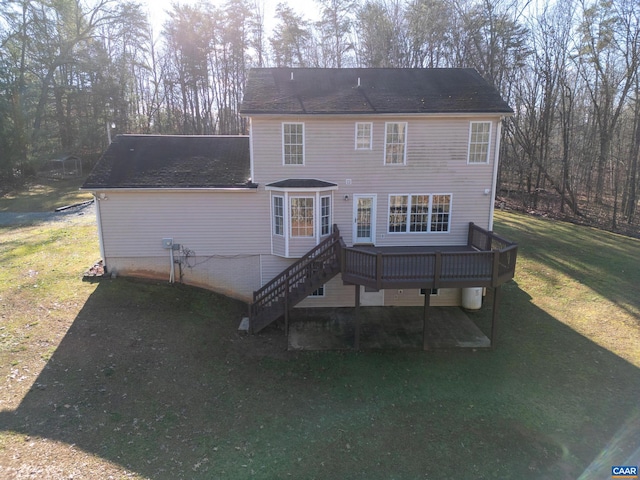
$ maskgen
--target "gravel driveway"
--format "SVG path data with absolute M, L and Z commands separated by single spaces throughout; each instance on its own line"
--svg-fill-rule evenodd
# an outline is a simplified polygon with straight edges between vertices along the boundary
M 75 207 L 59 212 L 0 212 L 0 227 L 7 226 L 33 225 L 41 223 L 57 222 L 80 223 L 95 221 L 95 205 L 93 203 L 83 206 Z

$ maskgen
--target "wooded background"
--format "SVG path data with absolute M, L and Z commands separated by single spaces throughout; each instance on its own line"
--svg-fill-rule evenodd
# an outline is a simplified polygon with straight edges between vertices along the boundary
M 616 231 L 638 235 L 638 159 L 640 151 L 640 7 L 637 0 L 593 0 L 536 2 L 517 0 L 317 0 L 318 20 L 313 22 L 285 3 L 278 4 L 272 30 L 265 29 L 265 9 L 259 0 L 230 0 L 223 6 L 174 4 L 160 32 L 152 30 L 142 6 L 132 1 L 104 0 L 1 0 L 0 5 L 0 185 L 7 189 L 35 173 L 43 162 L 63 154 L 74 154 L 93 162 L 105 148 L 109 137 L 119 133 L 187 134 L 246 134 L 247 121 L 237 114 L 249 68 L 257 66 L 326 67 L 472 67 L 497 88 L 516 113 L 504 122 L 501 160 L 499 200 L 509 206 L 595 224 Z

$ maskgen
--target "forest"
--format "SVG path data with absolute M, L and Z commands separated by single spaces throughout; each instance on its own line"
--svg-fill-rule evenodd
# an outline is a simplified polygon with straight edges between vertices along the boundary
M 636 236 L 640 235 L 638 207 L 640 139 L 640 9 L 636 0 L 316 0 L 317 15 L 312 18 L 286 3 L 278 4 L 274 18 L 265 19 L 265 7 L 261 0 L 230 0 L 217 6 L 210 3 L 187 4 L 173 3 L 161 28 L 152 25 L 142 4 L 127 0 L 1 0 L 0 5 L 0 193 L 25 183 L 46 161 L 64 154 L 75 154 L 90 164 L 96 160 L 114 134 L 123 133 L 211 135 L 247 133 L 248 123 L 238 112 L 248 71 L 253 67 L 390 67 L 413 68 L 472 67 L 497 88 L 516 114 L 504 120 L 497 206 L 569 220 Z

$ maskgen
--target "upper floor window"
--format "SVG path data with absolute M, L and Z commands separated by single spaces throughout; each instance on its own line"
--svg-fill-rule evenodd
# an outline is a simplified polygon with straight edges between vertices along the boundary
M 402 164 L 406 163 L 406 156 L 407 122 L 395 122 L 393 123 L 386 123 L 385 134 L 385 164 Z
M 355 150 L 372 150 L 372 123 L 365 123 L 357 122 L 355 125 L 356 130 L 355 133 Z
M 490 140 L 491 122 L 471 122 L 470 125 L 469 148 L 468 153 L 468 163 L 489 163 L 489 146 Z
M 290 200 L 291 237 L 314 237 L 314 197 L 292 197 Z
M 389 198 L 389 209 L 388 232 L 393 233 L 420 232 L 448 232 L 450 228 L 451 195 L 441 195 L 415 194 L 413 195 L 391 195 Z
M 283 163 L 286 165 L 304 165 L 304 123 L 283 123 Z

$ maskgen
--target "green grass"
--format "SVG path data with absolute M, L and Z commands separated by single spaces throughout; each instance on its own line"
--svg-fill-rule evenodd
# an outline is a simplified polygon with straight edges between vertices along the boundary
M 56 208 L 81 202 L 91 200 L 92 196 L 89 192 L 85 192 L 79 190 L 84 181 L 84 178 L 77 178 L 61 180 L 41 178 L 33 180 L 22 189 L 10 192 L 0 197 L 0 212 L 43 212 L 52 211 Z
M 97 247 L 92 226 L 10 229 L 0 230 L 0 302 L 12 336 L 9 348 L 0 345 L 0 376 L 9 380 L 0 395 L 0 467 L 49 466 L 86 478 L 101 472 L 103 477 L 160 479 L 195 478 L 413 479 L 420 478 L 572 479 L 609 478 L 611 465 L 624 464 L 640 443 L 640 350 L 640 305 L 636 287 L 640 281 L 640 241 L 586 228 L 502 212 L 497 218 L 496 231 L 520 243 L 516 280 L 504 286 L 496 351 L 405 352 L 286 352 L 284 335 L 275 329 L 250 338 L 235 331 L 246 306 L 204 290 L 120 279 L 91 284 L 79 282 L 79 274 L 95 260 Z M 486 324 L 489 308 L 473 315 L 480 324 Z

